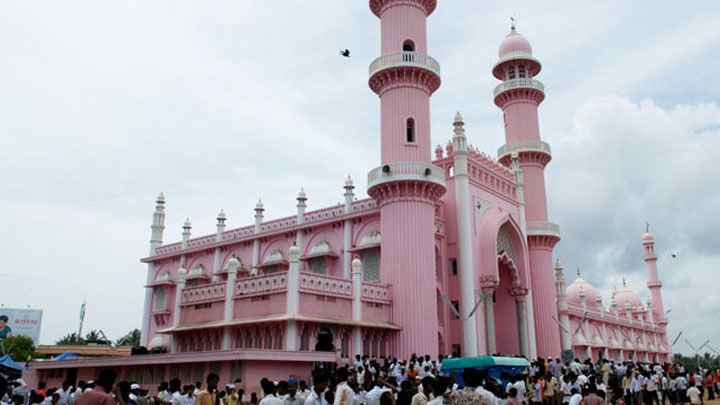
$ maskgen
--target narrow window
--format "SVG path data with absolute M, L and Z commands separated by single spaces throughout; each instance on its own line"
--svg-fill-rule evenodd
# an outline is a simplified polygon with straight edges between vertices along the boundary
M 166 308 L 166 294 L 165 287 L 161 287 L 155 290 L 154 310 L 159 312 L 160 311 L 164 311 Z
M 519 65 L 519 77 L 521 78 L 525 78 L 526 76 L 525 66 L 523 65 Z
M 454 276 L 458 275 L 457 274 L 457 260 L 453 259 L 452 261 L 451 259 L 451 274 Z
M 403 51 L 406 52 L 414 52 L 415 48 L 413 41 L 409 40 L 406 40 L 403 44 Z
M 409 142 L 414 142 L 414 119 L 410 118 L 408 118 L 406 122 L 406 141 Z
M 510 66 L 508 70 L 508 79 L 511 80 L 515 79 L 515 70 L 514 66 Z

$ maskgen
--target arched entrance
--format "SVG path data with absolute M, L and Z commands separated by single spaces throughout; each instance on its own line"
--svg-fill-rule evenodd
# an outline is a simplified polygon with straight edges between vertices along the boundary
M 331 352 L 335 350 L 334 343 L 334 337 L 332 331 L 327 327 L 320 327 L 317 334 L 317 339 L 315 347 L 315 351 Z
M 494 293 L 494 312 L 496 343 L 496 348 L 497 354 L 506 355 L 518 355 L 522 354 L 520 343 L 517 303 L 515 296 L 513 294 L 513 287 L 517 286 L 517 272 L 512 261 L 505 256 L 498 258 L 498 269 L 499 281 Z

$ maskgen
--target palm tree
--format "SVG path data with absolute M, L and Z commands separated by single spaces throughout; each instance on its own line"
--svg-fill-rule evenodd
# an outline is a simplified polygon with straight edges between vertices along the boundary
M 81 339 L 83 338 L 78 338 L 78 335 L 75 333 L 69 333 L 60 339 L 56 341 L 56 345 L 82 345 L 86 344 L 85 340 Z
M 134 329 L 124 336 L 116 340 L 115 346 L 127 346 L 136 347 L 140 346 L 140 342 L 141 332 L 139 329 Z

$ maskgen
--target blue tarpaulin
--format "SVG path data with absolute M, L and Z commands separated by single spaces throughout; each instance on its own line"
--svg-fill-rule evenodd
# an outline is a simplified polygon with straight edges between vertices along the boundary
M 69 352 L 66 352 L 54 358 L 54 360 L 64 360 L 77 358 L 81 357 L 77 355 Z
M 18 371 L 23 371 L 24 367 L 18 364 L 14 361 L 13 361 L 9 355 L 5 355 L 5 356 L 0 357 L 0 366 L 4 367 L 11 370 Z

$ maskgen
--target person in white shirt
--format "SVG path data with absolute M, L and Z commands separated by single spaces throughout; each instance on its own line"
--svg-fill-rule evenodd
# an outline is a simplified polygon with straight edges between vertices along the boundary
M 581 395 L 577 390 L 578 389 L 573 388 L 571 391 L 571 396 L 569 401 L 569 405 L 580 405 L 582 400 L 582 396 Z
M 520 399 L 523 403 L 527 403 L 526 398 L 526 393 L 527 391 L 526 384 L 523 377 L 519 375 L 519 378 L 513 384 L 513 388 L 514 388 L 518 391 L 517 398 Z
M 305 402 L 305 405 L 329 405 L 326 399 L 324 394 L 327 389 L 328 383 L 327 377 L 320 375 L 318 375 L 313 378 L 313 386 L 309 395 Z
M 195 390 L 195 386 L 193 385 L 188 385 L 187 388 L 186 394 L 182 396 L 183 402 L 184 405 L 194 405 L 196 401 Z
M 169 388 L 170 396 L 169 403 L 173 405 L 184 405 L 185 403 L 183 396 L 181 393 L 181 381 L 177 378 L 173 378 L 169 383 Z
M 687 396 L 690 401 L 691 405 L 702 405 L 703 403 L 703 398 L 697 386 L 694 385 L 688 389 L 687 392 Z
M 366 397 L 366 405 L 380 405 L 380 399 L 383 393 L 388 392 L 392 393 L 396 391 L 394 387 L 390 384 L 386 383 L 381 377 L 378 377 L 375 382 L 375 386 L 369 391 Z
M 275 395 L 276 388 L 274 383 L 266 379 L 261 382 L 261 386 L 265 395 L 263 399 L 259 403 L 259 405 L 285 405 L 282 399 Z
M 64 381 L 61 388 L 56 391 L 60 398 L 58 402 L 59 405 L 70 405 L 74 403 L 74 397 L 72 394 L 73 385 L 68 381 Z
M 349 373 L 347 369 L 343 368 L 339 368 L 336 372 L 336 380 L 338 384 L 335 393 L 334 405 L 354 405 L 355 394 L 352 388 L 348 385 L 348 381 Z

